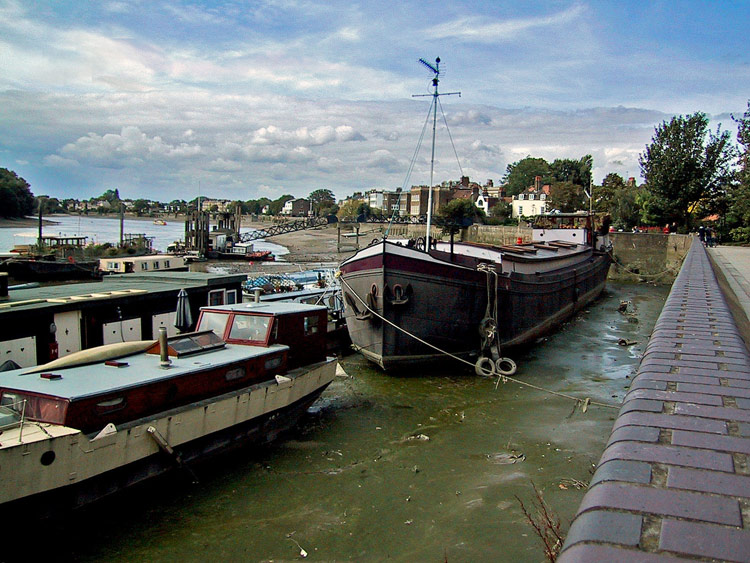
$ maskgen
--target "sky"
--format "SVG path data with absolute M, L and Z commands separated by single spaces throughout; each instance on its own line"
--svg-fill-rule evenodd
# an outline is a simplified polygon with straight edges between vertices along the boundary
M 638 159 L 661 122 L 700 111 L 708 115 L 714 128 L 736 131 L 730 115 L 742 116 L 750 98 L 750 55 L 745 42 L 750 30 L 750 1 L 557 1 L 455 0 L 448 2 L 325 0 L 189 1 L 167 0 L 0 0 L 0 164 L 27 180 L 34 195 L 87 199 L 117 188 L 122 199 L 189 200 L 198 196 L 245 200 L 289 194 L 303 198 L 316 189 L 329 189 L 339 198 L 372 188 L 387 189 L 430 183 L 430 157 L 432 72 L 418 61 L 440 59 L 440 92 L 461 92 L 461 96 L 441 96 L 435 157 L 435 183 L 467 176 L 480 183 L 501 181 L 508 165 L 530 155 L 547 159 L 593 157 L 595 182 L 612 172 L 641 181 Z

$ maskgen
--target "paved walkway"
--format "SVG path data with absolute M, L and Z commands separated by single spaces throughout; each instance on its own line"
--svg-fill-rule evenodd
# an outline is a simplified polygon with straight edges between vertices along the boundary
M 706 249 L 696 240 L 689 252 L 652 334 L 634 382 L 624 401 L 608 443 L 566 539 L 558 562 L 721 560 L 750 562 L 750 356 L 712 269 Z M 750 267 L 744 257 L 738 266 L 736 255 L 722 249 L 710 249 L 718 261 L 726 261 L 728 271 L 734 266 L 740 288 L 750 277 L 741 273 Z
M 720 246 L 708 249 L 709 254 L 718 276 L 722 289 L 745 341 L 750 347 L 750 247 L 740 247 Z

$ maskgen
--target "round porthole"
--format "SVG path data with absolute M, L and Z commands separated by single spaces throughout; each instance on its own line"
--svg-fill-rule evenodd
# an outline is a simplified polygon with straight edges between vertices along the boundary
M 50 465 L 55 461 L 56 455 L 54 451 L 48 451 L 44 453 L 43 453 L 40 460 L 41 464 L 45 466 L 49 466 Z

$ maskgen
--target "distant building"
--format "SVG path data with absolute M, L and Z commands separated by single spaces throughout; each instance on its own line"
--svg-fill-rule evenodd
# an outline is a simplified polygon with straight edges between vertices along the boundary
M 284 205 L 281 211 L 281 215 L 296 216 L 298 217 L 303 216 L 309 216 L 311 207 L 309 200 L 302 198 L 288 200 Z
M 214 204 L 217 208 L 217 212 L 227 212 L 228 205 L 231 203 L 231 200 L 205 199 L 201 199 L 200 202 L 201 207 L 201 211 L 210 211 Z
M 525 191 L 514 196 L 512 200 L 512 218 L 527 217 L 534 216 L 548 212 L 547 200 L 550 192 L 550 185 L 542 185 L 540 176 L 536 176 L 534 186 L 530 187 Z

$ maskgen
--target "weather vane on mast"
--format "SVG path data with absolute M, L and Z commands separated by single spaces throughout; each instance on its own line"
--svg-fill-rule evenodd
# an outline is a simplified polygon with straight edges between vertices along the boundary
M 439 96 L 457 95 L 461 97 L 461 92 L 452 92 L 439 94 L 438 87 L 440 71 L 439 67 L 441 58 L 437 57 L 434 65 L 420 57 L 419 62 L 435 74 L 432 83 L 435 91 L 431 94 L 414 95 L 411 97 L 424 97 L 429 96 L 433 97 L 432 105 L 433 113 L 432 148 L 431 159 L 430 182 L 428 192 L 428 198 L 427 221 L 425 243 L 425 252 L 429 252 L 430 244 L 431 217 L 432 213 L 434 163 L 435 149 L 436 125 L 436 115 Z

